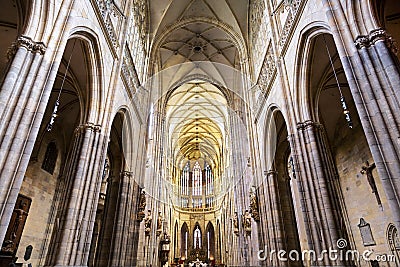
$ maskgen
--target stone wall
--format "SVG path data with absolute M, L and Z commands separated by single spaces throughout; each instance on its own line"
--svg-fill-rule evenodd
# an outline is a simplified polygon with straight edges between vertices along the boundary
M 372 191 L 365 174 L 359 172 L 367 159 L 371 165 L 373 161 L 365 136 L 359 124 L 353 129 L 349 130 L 346 125 L 342 124 L 338 128 L 335 135 L 335 141 L 333 147 L 333 152 L 340 179 L 340 185 L 342 190 L 351 229 L 351 234 L 354 239 L 356 248 L 360 252 L 366 249 L 373 249 L 376 254 L 391 254 L 386 237 L 386 230 L 389 223 L 393 222 L 392 215 L 387 202 L 386 196 L 376 169 L 373 170 L 373 174 L 380 197 L 382 201 L 383 211 L 378 205 L 375 195 Z M 372 232 L 376 245 L 365 247 L 363 244 L 359 228 L 360 218 L 363 218 L 366 222 L 370 224 Z M 369 266 L 365 261 L 361 266 Z
M 26 246 L 31 245 L 33 246 L 33 250 L 31 258 L 28 262 L 31 262 L 33 266 L 38 266 L 40 260 L 42 249 L 46 242 L 46 237 L 51 238 L 45 234 L 50 228 L 49 220 L 53 214 L 52 211 L 52 207 L 54 196 L 56 191 L 57 179 L 59 173 L 61 162 L 61 153 L 59 152 L 54 173 L 52 175 L 41 168 L 45 154 L 48 140 L 44 140 L 39 152 L 37 160 L 31 160 L 24 177 L 24 180 L 21 187 L 20 194 L 30 197 L 32 201 L 28 217 L 23 231 L 22 236 L 17 253 L 18 262 L 23 262 L 23 258 Z

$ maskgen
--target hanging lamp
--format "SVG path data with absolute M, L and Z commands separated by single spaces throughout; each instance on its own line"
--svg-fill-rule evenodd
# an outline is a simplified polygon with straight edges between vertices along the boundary
M 329 58 L 330 64 L 332 68 L 334 75 L 338 88 L 340 95 L 340 100 L 343 111 L 347 124 L 349 128 L 353 128 L 353 123 L 351 117 L 350 112 L 347 105 L 346 101 L 339 83 L 336 71 L 334 67 L 333 61 L 324 35 L 323 34 L 323 38 L 327 52 Z
M 53 110 L 50 120 L 50 121 L 47 126 L 47 130 L 49 133 L 52 129 L 55 122 L 56 117 L 58 116 L 57 112 L 60 104 L 60 98 L 63 88 L 66 78 L 70 65 L 71 59 L 75 48 L 76 40 L 75 38 L 73 45 L 71 53 L 66 67 L 66 71 L 65 71 L 61 85 Z

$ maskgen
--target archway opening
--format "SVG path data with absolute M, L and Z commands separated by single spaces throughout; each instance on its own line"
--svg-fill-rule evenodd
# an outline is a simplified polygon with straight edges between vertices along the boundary
M 71 189 L 66 177 L 74 158 L 74 144 L 77 131 L 82 123 L 87 106 L 88 92 L 88 85 L 91 81 L 86 59 L 88 47 L 82 39 L 74 38 L 67 42 L 65 49 L 38 133 L 27 169 L 19 193 L 20 198 L 31 200 L 30 208 L 26 212 L 26 217 L 23 224 L 19 224 L 19 233 L 9 232 L 9 239 L 15 245 L 11 253 L 22 259 L 26 248 L 30 244 L 33 248 L 31 258 L 32 264 L 36 265 L 51 264 L 58 242 L 58 234 L 64 224 L 63 217 L 67 203 L 64 199 L 68 199 Z
M 12 58 L 12 47 L 13 43 L 23 32 L 25 25 L 30 14 L 29 14 L 31 7 L 31 1 L 25 0 L 6 0 L 2 2 L 2 7 L 0 11 L 0 56 L 1 54 L 0 63 L 0 82 L 1 84 L 5 73 L 7 72 L 8 66 Z
M 276 151 L 272 169 L 271 178 L 275 180 L 277 192 L 275 192 L 275 197 L 278 199 L 272 201 L 279 201 L 279 208 L 281 217 L 281 221 L 276 223 L 282 224 L 282 237 L 283 246 L 285 251 L 301 251 L 300 236 L 300 226 L 303 223 L 301 215 L 298 211 L 301 210 L 300 195 L 297 178 L 294 169 L 293 160 L 288 137 L 287 125 L 282 113 L 278 110 L 273 111 L 273 120 L 275 121 L 276 133 Z M 302 261 L 289 261 L 289 266 L 302 266 Z
M 108 266 L 112 260 L 112 256 L 115 252 L 115 241 L 117 233 L 115 218 L 120 217 L 119 208 L 121 192 L 123 185 L 123 180 L 129 178 L 129 174 L 125 172 L 126 160 L 124 152 L 123 134 L 126 115 L 122 109 L 114 118 L 111 128 L 107 152 L 107 157 L 104 165 L 101 190 L 96 215 L 96 222 L 98 226 L 97 231 L 93 233 L 89 262 L 89 266 Z
M 215 233 L 213 224 L 210 221 L 207 225 L 206 229 L 207 247 L 207 257 L 210 261 L 212 265 L 213 264 L 215 263 Z
M 400 23 L 400 5 L 399 1 L 393 0 L 382 0 L 380 1 L 371 1 L 373 4 L 373 10 L 376 18 L 380 27 L 386 30 L 393 37 L 394 41 L 397 46 L 400 41 L 400 29 L 398 26 Z M 400 54 L 397 52 L 397 59 L 399 59 Z
M 332 36 L 328 34 L 319 34 L 312 41 L 312 46 L 309 69 L 310 107 L 313 112 L 312 116 L 314 121 L 318 122 L 317 136 L 322 155 L 323 169 L 327 178 L 330 182 L 328 191 L 336 213 L 337 226 L 342 237 L 353 242 L 352 245 L 357 247 L 367 244 L 366 237 L 360 234 L 359 222 L 361 218 L 375 227 L 375 231 L 380 231 L 384 232 L 390 220 L 390 214 L 386 202 L 386 197 L 373 160 L 372 156 L 344 71 Z M 387 253 L 387 247 L 380 245 L 375 248 L 383 253 Z M 363 195 L 363 201 L 355 200 L 355 196 Z M 328 49 L 331 56 L 332 65 L 327 50 Z M 370 243 L 378 242 L 375 240 Z
M 186 222 L 182 224 L 181 231 L 181 241 L 180 252 L 181 250 L 180 256 L 181 262 L 184 262 L 187 258 L 188 260 L 188 249 L 189 243 L 188 245 L 189 239 L 189 230 L 187 225 Z

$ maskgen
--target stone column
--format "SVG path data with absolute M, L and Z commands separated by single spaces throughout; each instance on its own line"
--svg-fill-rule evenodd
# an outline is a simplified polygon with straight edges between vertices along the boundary
M 360 36 L 354 41 L 357 48 L 360 62 L 360 66 L 356 66 L 360 71 L 356 73 L 356 79 L 364 81 L 359 84 L 364 94 L 362 100 L 362 105 L 356 105 L 358 110 L 363 109 L 364 116 L 361 120 L 379 175 L 397 226 L 400 227 L 400 145 L 399 141 L 400 131 L 400 105 L 398 91 L 400 87 L 400 79 L 399 68 L 396 64 L 390 47 L 394 48 L 391 37 L 387 35 L 383 29 L 372 30 L 368 36 Z
M 119 181 L 120 177 L 110 174 L 107 180 L 107 190 L 103 216 L 102 217 L 102 227 L 100 231 L 100 236 L 98 245 L 98 249 L 96 253 L 96 259 L 95 266 L 101 267 L 108 266 L 111 259 L 110 257 L 110 253 L 113 249 L 113 235 L 114 223 L 118 198 L 119 188 Z
M 130 227 L 131 224 L 136 222 L 135 214 L 132 214 L 132 210 L 135 210 L 136 204 L 136 196 L 133 195 L 134 191 L 134 184 L 131 172 L 123 171 L 120 176 L 118 199 L 116 210 L 116 214 L 115 219 L 113 223 L 113 238 L 112 242 L 113 244 L 111 254 L 111 259 L 108 261 L 111 262 L 111 266 L 127 266 L 127 255 L 129 254 L 130 248 L 128 247 L 129 239 L 134 237 L 129 235 Z
M 67 185 L 64 194 L 64 202 L 61 208 L 61 222 L 52 260 L 55 266 L 86 266 L 88 261 L 91 241 L 102 179 L 102 170 L 107 144 L 106 140 L 100 133 L 101 127 L 90 123 L 79 125 L 76 131 L 76 136 L 74 142 L 73 149 L 65 170 L 65 177 Z
M 302 123 L 298 123 L 298 133 L 290 138 L 291 149 L 295 162 L 298 185 L 300 191 L 303 213 L 308 240 L 309 249 L 316 251 L 317 255 L 321 255 L 321 251 L 331 248 L 336 249 L 336 243 L 339 238 L 348 238 L 345 230 L 340 227 L 345 224 L 341 220 L 343 215 L 337 199 L 337 193 L 334 184 L 335 175 L 333 162 L 329 160 L 329 152 L 322 133 L 323 129 L 320 124 L 310 121 L 306 121 Z M 338 261 L 329 261 L 327 254 L 324 259 L 313 264 L 322 265 L 342 265 L 345 263 Z
M 271 256 L 269 253 L 273 250 L 277 251 L 286 249 L 285 239 L 285 235 L 283 229 L 283 223 L 281 211 L 282 211 L 281 202 L 279 194 L 278 183 L 278 174 L 275 170 L 271 170 L 266 173 L 267 177 L 265 181 L 266 212 L 265 217 L 268 222 L 268 226 L 266 230 L 268 231 L 268 245 L 269 251 L 265 251 L 267 257 L 267 261 L 266 266 L 287 266 L 288 263 L 283 261 L 278 260 L 276 253 Z
M 0 179 L 1 183 L 0 192 L 0 242 L 4 239 L 6 231 L 23 179 L 36 138 L 51 89 L 47 87 L 44 89 L 45 80 L 44 73 L 39 70 L 50 65 L 43 61 L 44 55 L 46 48 L 44 44 L 39 42 L 35 42 L 28 37 L 20 36 L 9 50 L 8 57 L 13 59 L 0 91 Z
M 128 198 L 131 208 L 130 217 L 126 218 L 129 220 L 128 238 L 127 242 L 128 242 L 127 246 L 126 265 L 129 266 L 137 266 L 137 258 L 139 245 L 140 225 L 141 222 L 137 221 L 137 217 L 138 207 L 137 203 L 139 202 L 140 194 L 141 191 L 139 185 L 135 182 L 133 182 L 133 188 L 130 192 Z M 134 201 L 134 203 L 131 202 Z
M 327 15 L 332 31 L 337 47 L 357 110 L 374 160 L 394 218 L 394 222 L 399 229 L 400 225 L 400 146 L 398 137 L 400 136 L 399 119 L 398 115 L 400 110 L 398 91 L 400 84 L 399 69 L 394 60 L 391 50 L 395 51 L 395 47 L 391 38 L 381 29 L 372 30 L 368 35 L 360 35 L 354 41 L 354 27 L 350 26 L 340 1 L 334 0 L 323 0 Z

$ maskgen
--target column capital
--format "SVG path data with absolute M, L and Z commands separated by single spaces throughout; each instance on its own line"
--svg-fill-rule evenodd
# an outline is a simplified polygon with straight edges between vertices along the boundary
M 127 177 L 131 177 L 133 173 L 133 172 L 126 171 L 122 171 L 120 174 L 120 176 L 124 178 Z
M 373 44 L 378 41 L 386 41 L 386 40 L 389 36 L 385 30 L 380 28 L 371 31 L 368 36 L 371 43 L 372 44 Z
M 7 53 L 7 57 L 9 61 L 16 53 L 18 49 L 19 48 L 24 47 L 28 51 L 34 53 L 38 53 L 42 55 L 45 53 L 46 49 L 47 48 L 43 42 L 36 42 L 34 41 L 29 37 L 21 35 L 13 42 L 11 46 L 8 50 Z
M 355 44 L 357 49 L 361 49 L 364 48 L 369 47 L 370 43 L 368 36 L 362 35 L 358 36 L 355 40 Z
M 358 50 L 359 49 L 366 48 L 376 44 L 377 42 L 381 41 L 385 42 L 385 43 L 390 50 L 395 54 L 397 54 L 398 50 L 396 41 L 395 41 L 391 35 L 387 33 L 387 31 L 381 28 L 380 28 L 372 30 L 368 35 L 362 35 L 358 36 L 355 40 L 355 44 Z
M 373 45 L 379 41 L 384 41 L 388 48 L 395 54 L 397 54 L 398 50 L 397 44 L 396 42 L 390 34 L 388 34 L 386 30 L 380 28 L 378 29 L 372 30 L 369 34 L 369 38 L 372 46 Z
M 318 122 L 316 122 L 311 120 L 307 120 L 303 122 L 298 122 L 297 125 L 297 129 L 299 130 L 303 130 L 311 128 L 317 129 L 321 129 L 322 127 L 322 125 Z
M 89 130 L 95 132 L 101 132 L 101 125 L 98 125 L 90 122 L 86 122 L 88 123 L 80 124 L 75 130 L 75 134 L 78 135 L 82 133 L 86 130 Z
M 269 171 L 265 170 L 264 171 L 264 175 L 266 176 L 270 176 L 270 175 L 275 176 L 279 173 L 278 172 L 274 170 L 267 170 Z

